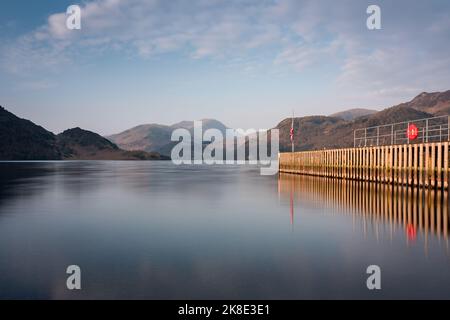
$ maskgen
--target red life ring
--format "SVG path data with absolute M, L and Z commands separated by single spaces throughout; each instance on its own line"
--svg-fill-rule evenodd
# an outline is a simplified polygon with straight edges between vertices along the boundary
M 408 125 L 407 136 L 409 140 L 413 140 L 417 139 L 419 131 L 416 125 L 412 124 Z

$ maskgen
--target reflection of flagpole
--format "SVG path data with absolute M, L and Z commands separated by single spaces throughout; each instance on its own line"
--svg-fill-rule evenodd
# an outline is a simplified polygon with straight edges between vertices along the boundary
M 291 180 L 290 201 L 290 221 L 292 229 L 293 232 L 294 228 L 294 180 Z

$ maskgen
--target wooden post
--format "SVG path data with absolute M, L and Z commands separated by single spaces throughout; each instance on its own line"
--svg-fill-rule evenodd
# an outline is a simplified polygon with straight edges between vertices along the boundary
M 389 162 L 389 147 L 384 147 L 385 149 L 384 172 L 384 182 L 389 182 L 388 178 L 389 170 L 388 172 Z
M 357 153 L 357 158 L 358 156 L 357 163 L 357 178 L 360 182 L 361 178 L 361 169 L 362 163 L 361 148 L 358 148 Z
M 405 167 L 404 160 L 404 152 L 405 150 L 404 145 L 400 145 L 399 148 L 399 174 L 398 183 L 401 185 L 403 185 L 403 181 L 404 165 Z
M 363 148 L 359 148 L 358 152 L 359 160 L 358 177 L 359 180 L 361 181 L 363 178 L 363 163 L 364 165 L 363 158 Z
M 369 166 L 369 151 L 366 147 L 364 150 L 364 172 L 365 170 L 364 176 L 364 180 L 367 181 L 368 181 L 369 175 L 368 164 Z
M 394 150 L 393 167 L 392 165 L 393 171 L 393 177 L 392 182 L 395 184 L 397 181 L 397 168 L 398 160 L 397 156 L 398 152 L 398 147 L 396 146 L 394 146 Z
M 433 143 L 431 145 L 431 150 L 430 169 L 430 183 L 432 187 L 435 187 L 436 185 L 436 145 L 437 144 Z
M 443 157 L 444 167 L 443 166 L 444 174 L 444 188 L 448 189 L 449 187 L 449 142 L 445 142 L 444 145 Z
M 419 186 L 424 186 L 424 152 L 425 152 L 424 148 L 424 144 L 420 144 L 419 147 L 419 168 L 418 173 L 419 177 L 418 182 L 419 180 Z
M 375 147 L 373 150 L 374 157 L 373 158 L 373 181 L 375 181 L 376 182 L 378 178 L 378 147 Z
M 348 149 L 344 149 L 344 153 L 345 163 L 345 179 L 348 179 L 349 177 L 349 156 Z
M 388 150 L 386 157 L 387 155 L 387 160 L 386 165 L 387 163 L 386 174 L 386 181 L 390 183 L 392 183 L 392 146 L 390 146 L 389 145 Z
M 346 149 L 346 153 L 347 161 L 346 165 L 347 167 L 347 179 L 350 179 L 351 177 L 351 154 L 350 149 Z
M 429 185 L 429 177 L 430 155 L 430 148 L 428 144 L 425 144 L 425 159 L 424 178 L 424 184 L 427 188 Z
M 377 147 L 377 182 L 381 182 L 382 180 L 382 149 L 381 147 Z
M 413 174 L 413 184 L 414 186 L 418 186 L 418 172 L 419 168 L 418 165 L 418 145 L 414 145 L 414 157 Z
M 334 159 L 335 157 L 334 164 L 334 178 L 338 178 L 338 152 L 336 149 L 334 152 Z
M 331 177 L 332 175 L 332 161 L 331 156 L 332 158 L 331 151 L 329 151 L 328 154 L 328 162 L 329 160 L 328 167 L 328 177 Z
M 404 185 L 406 185 L 408 180 L 407 172 L 408 164 L 408 145 L 403 145 L 403 167 L 402 182 L 400 182 Z
M 350 180 L 351 178 L 353 181 L 354 176 L 353 178 L 353 167 L 354 153 L 354 149 L 350 149 L 350 176 Z
M 332 179 L 333 177 L 334 164 L 333 159 L 334 161 L 333 155 L 333 151 L 330 151 L 330 162 L 329 175 Z
M 374 181 L 374 183 L 377 179 L 377 147 L 374 147 L 372 150 L 372 181 Z
M 375 182 L 376 180 L 376 176 L 377 158 L 377 147 L 372 147 L 371 152 L 372 156 L 371 169 L 372 172 L 371 177 L 371 181 Z
M 412 184 L 412 158 L 413 160 L 412 149 L 413 151 L 412 145 L 408 145 L 408 150 L 407 175 L 407 182 L 408 186 L 411 186 Z
M 442 143 L 438 143 L 437 146 L 437 154 L 436 173 L 436 185 L 438 188 L 442 188 L 442 153 L 443 145 Z
M 333 178 L 334 178 L 334 162 L 335 164 L 334 159 L 335 161 L 334 156 L 334 150 L 331 150 L 330 153 L 330 162 L 331 160 L 330 167 L 330 177 Z

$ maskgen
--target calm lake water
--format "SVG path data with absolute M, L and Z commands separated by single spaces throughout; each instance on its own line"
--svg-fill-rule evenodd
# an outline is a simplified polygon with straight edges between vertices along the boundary
M 450 298 L 450 255 L 448 235 L 449 223 L 448 197 L 446 193 L 288 175 L 260 176 L 258 168 L 247 166 L 238 167 L 214 166 L 177 167 L 168 162 L 38 162 L 34 163 L 0 163 L 0 298 L 87 299 L 133 298 L 144 299 L 231 299 L 440 298 Z M 66 290 L 66 267 L 75 264 L 82 269 L 82 290 L 75 292 Z M 366 267 L 374 264 L 380 266 L 382 273 L 382 291 L 369 291 L 366 286 Z

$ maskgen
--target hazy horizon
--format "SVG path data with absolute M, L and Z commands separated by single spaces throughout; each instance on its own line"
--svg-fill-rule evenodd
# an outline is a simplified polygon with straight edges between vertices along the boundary
M 214 120 L 220 122 L 228 128 L 233 129 L 242 129 L 244 130 L 257 128 L 255 126 L 251 127 L 243 128 L 233 127 L 229 125 L 225 122 L 220 119 L 210 118 L 202 118 L 200 119 L 181 119 L 178 121 L 171 123 L 147 122 L 144 121 L 138 124 L 133 125 L 120 131 L 111 133 L 106 133 L 94 132 L 100 134 L 105 137 L 106 137 L 121 133 L 137 127 L 149 125 L 158 125 L 170 127 L 178 124 L 184 122 L 204 121 L 209 120 Z M 12 113 L 16 116 L 23 119 L 31 121 L 36 125 L 43 126 L 47 130 L 55 134 L 59 134 L 66 130 L 75 128 L 79 127 L 82 129 L 90 131 L 94 131 L 93 129 L 85 128 L 75 124 L 74 126 L 70 127 L 64 128 L 60 131 L 55 131 L 48 128 L 30 118 L 27 118 L 19 114 L 15 113 L 13 109 L 9 108 L 6 106 L 0 105 L 2 107 L 7 111 Z M 292 118 L 292 110 L 290 115 L 285 115 L 278 119 L 273 125 L 262 129 L 271 129 L 287 118 Z M 338 113 L 358 109 L 364 109 L 378 111 L 383 111 L 378 108 L 352 108 L 348 109 L 339 110 L 334 113 Z M 331 116 L 334 114 L 323 114 L 297 115 L 293 114 L 295 118 L 305 117 L 312 116 Z
M 108 136 L 142 124 L 153 123 L 169 125 L 180 121 L 207 118 L 216 119 L 233 128 L 271 128 L 294 112 L 296 116 L 327 115 L 353 108 L 382 109 L 410 100 L 422 92 L 444 91 L 450 89 L 450 61 L 448 57 L 450 32 L 450 24 L 447 14 L 450 2 L 440 0 L 412 3 L 408 1 L 362 1 L 350 0 L 342 2 L 281 0 L 277 1 L 202 1 L 117 0 L 65 1 L 42 1 L 37 3 L 3 0 L 0 15 L 0 105 L 19 116 L 28 119 L 56 133 L 76 126 Z M 67 6 L 78 3 L 82 9 L 82 30 L 68 30 L 65 25 Z M 379 4 L 382 14 L 382 30 L 368 30 L 366 26 L 366 7 L 371 4 Z

